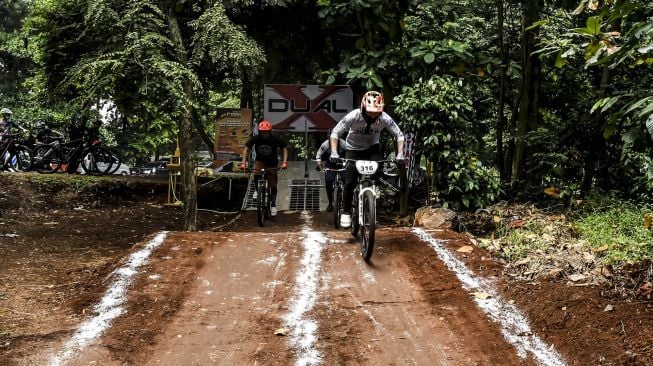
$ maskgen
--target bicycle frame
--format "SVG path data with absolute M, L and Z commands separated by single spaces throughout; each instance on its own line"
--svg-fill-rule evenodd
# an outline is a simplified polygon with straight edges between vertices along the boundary
M 354 193 L 354 206 L 352 214 L 355 218 L 352 223 L 351 228 L 352 235 L 356 237 L 360 236 L 360 244 L 361 254 L 366 263 L 370 260 L 374 247 L 376 223 L 376 201 L 380 196 L 380 192 L 376 186 L 375 179 L 372 178 L 379 168 L 380 163 L 385 162 L 385 160 L 380 161 L 351 159 L 344 159 L 346 165 L 353 162 L 359 175 L 357 184 Z
M 344 184 L 340 174 L 346 170 L 346 168 L 326 168 L 326 167 L 321 170 L 324 172 L 335 172 L 335 179 L 333 187 L 333 211 L 334 227 L 339 230 L 339 222 L 341 214 L 342 203 L 343 199 L 343 194 Z

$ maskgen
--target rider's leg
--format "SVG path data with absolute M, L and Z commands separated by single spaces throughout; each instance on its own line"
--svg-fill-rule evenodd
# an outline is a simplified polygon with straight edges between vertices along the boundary
M 254 189 L 253 197 L 254 199 L 258 199 L 258 191 L 257 193 L 258 187 L 258 183 L 260 179 L 261 175 L 259 172 L 265 166 L 260 161 L 256 160 L 253 165 L 252 169 L 254 172 Z
M 367 150 L 368 154 L 368 155 L 367 159 L 377 161 L 379 161 L 383 159 L 383 154 L 382 156 L 381 148 L 379 144 L 375 144 L 371 148 Z M 383 172 L 383 163 L 379 163 L 379 164 L 378 168 L 376 172 L 372 177 L 375 181 L 379 181 L 377 180 L 382 176 Z
M 353 199 L 353 193 L 356 186 L 359 175 L 354 162 L 350 162 L 346 168 L 346 173 L 344 181 L 343 194 L 343 213 L 350 213 L 352 205 Z M 363 150 L 359 151 L 355 150 L 348 150 L 346 154 L 346 158 L 355 160 L 362 159 L 367 159 L 367 150 Z
M 276 206 L 277 187 L 278 185 L 278 175 L 276 170 L 268 170 L 270 171 L 266 171 L 267 178 L 269 183 L 271 195 L 270 200 L 271 198 L 271 204 L 272 206 Z
M 333 191 L 335 180 L 335 178 L 336 172 L 330 171 L 326 171 L 325 174 L 325 186 L 328 202 L 328 206 L 332 208 L 333 200 Z

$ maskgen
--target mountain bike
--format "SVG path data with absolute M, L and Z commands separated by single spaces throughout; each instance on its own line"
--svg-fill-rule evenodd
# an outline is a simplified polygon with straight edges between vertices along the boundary
M 369 262 L 374 248 L 375 240 L 376 218 L 376 201 L 380 196 L 380 191 L 376 186 L 375 181 L 372 177 L 379 168 L 380 163 L 387 162 L 392 162 L 387 160 L 374 161 L 370 160 L 362 160 L 344 159 L 347 163 L 354 163 L 359 175 L 357 184 L 354 191 L 352 209 L 351 234 L 355 237 L 359 237 L 361 254 L 365 261 Z
M 263 227 L 265 225 L 265 221 L 271 217 L 271 190 L 269 184 L 267 171 L 278 171 L 282 169 L 278 167 L 276 168 L 248 169 L 248 172 L 260 175 L 262 176 L 258 180 L 256 189 L 257 197 L 257 219 L 259 226 Z
M 19 171 L 29 171 L 32 165 L 32 150 L 23 144 L 20 134 L 6 134 L 3 138 L 0 144 L 0 168 Z
M 71 161 L 74 156 L 79 156 L 81 160 L 81 166 L 84 172 L 90 175 L 101 175 L 108 174 L 114 165 L 114 156 L 104 147 L 91 144 L 83 139 L 78 139 L 64 143 L 59 141 L 55 141 L 45 144 L 35 144 L 33 163 L 36 171 L 43 174 L 48 174 L 56 172 L 60 170 L 64 164 L 76 164 L 77 162 Z
M 333 213 L 334 227 L 339 230 L 340 226 L 340 217 L 342 213 L 343 192 L 344 184 L 341 177 L 342 172 L 346 171 L 346 168 L 330 168 L 326 167 L 321 170 L 324 172 L 335 172 L 335 179 L 333 189 L 333 200 L 332 204 L 333 208 L 332 213 Z

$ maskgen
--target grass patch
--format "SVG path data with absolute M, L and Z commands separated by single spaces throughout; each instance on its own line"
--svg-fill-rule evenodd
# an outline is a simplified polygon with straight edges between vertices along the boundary
M 512 229 L 504 230 L 504 233 L 499 235 L 502 243 L 501 248 L 501 256 L 509 261 L 513 261 L 521 259 L 534 252 L 542 251 L 546 251 L 554 237 L 554 233 L 555 229 L 541 220 L 528 220 L 520 229 L 516 230 Z
M 580 235 L 588 244 L 593 251 L 602 257 L 604 262 L 611 264 L 630 263 L 653 259 L 653 211 L 649 205 L 639 205 L 626 201 L 622 201 L 612 198 L 601 197 L 592 199 L 574 222 L 573 225 Z

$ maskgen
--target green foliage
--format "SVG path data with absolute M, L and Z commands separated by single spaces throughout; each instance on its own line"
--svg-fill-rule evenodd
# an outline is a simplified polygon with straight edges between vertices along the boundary
M 501 228 L 497 234 L 501 241 L 501 256 L 507 260 L 513 262 L 526 257 L 537 251 L 547 251 L 551 244 L 549 239 L 560 235 L 554 231 L 554 227 L 549 225 L 545 221 L 539 220 L 528 220 L 522 227 L 516 230 L 509 228 Z
M 474 126 L 469 120 L 473 110 L 471 97 L 472 91 L 461 78 L 435 76 L 425 82 L 419 82 L 409 87 L 404 87 L 401 94 L 396 97 L 397 106 L 396 113 L 401 119 L 406 130 L 415 132 L 418 139 L 424 142 L 417 150 L 436 164 L 438 175 L 438 187 L 448 205 L 458 209 L 485 207 L 497 198 L 499 191 L 499 182 L 495 172 L 480 161 L 477 154 L 469 150 L 467 142 L 472 138 Z
M 595 252 L 599 252 L 605 262 L 610 263 L 632 262 L 653 259 L 653 232 L 651 228 L 651 221 L 653 217 L 653 208 L 649 205 L 638 205 L 609 197 L 595 197 L 588 202 L 582 217 L 575 221 L 574 225 L 582 237 Z
M 33 42 L 40 45 L 42 65 L 50 96 L 70 101 L 75 108 L 85 109 L 101 100 L 111 100 L 116 106 L 115 119 L 110 124 L 119 141 L 128 142 L 135 153 L 146 156 L 158 153 L 158 149 L 175 142 L 179 119 L 192 112 L 200 122 L 212 127 L 214 110 L 210 109 L 219 94 L 233 86 L 232 80 L 243 72 L 256 76 L 266 58 L 258 44 L 228 18 L 221 1 L 202 7 L 183 2 L 163 2 L 111 0 L 88 1 L 57 1 L 37 1 L 28 23 Z

